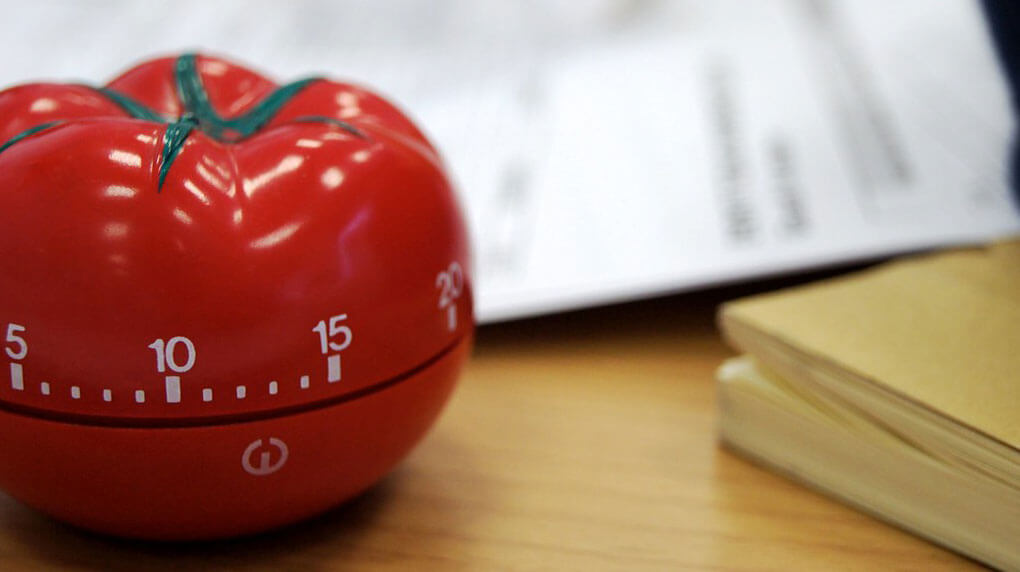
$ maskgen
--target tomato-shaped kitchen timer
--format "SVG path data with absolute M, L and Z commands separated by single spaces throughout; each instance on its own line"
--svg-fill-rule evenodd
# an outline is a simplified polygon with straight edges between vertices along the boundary
M 69 84 L 27 84 L 0 92 L 0 489 L 47 514 L 83 527 L 116 535 L 160 539 L 212 538 L 260 531 L 329 509 L 368 487 L 396 464 L 426 432 L 448 398 L 471 344 L 473 324 L 468 245 L 463 219 L 437 153 L 418 129 L 393 106 L 366 89 L 318 78 L 279 86 L 245 68 L 211 57 L 185 55 L 144 62 L 103 87 Z

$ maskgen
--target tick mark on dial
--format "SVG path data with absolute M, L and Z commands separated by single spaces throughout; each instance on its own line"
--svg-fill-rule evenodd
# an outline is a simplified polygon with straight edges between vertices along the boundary
M 20 391 L 24 390 L 24 381 L 22 364 L 17 363 L 11 363 L 10 367 L 11 385 L 14 390 Z
M 181 399 L 181 381 L 180 376 L 165 376 L 165 385 L 166 401 L 169 403 L 180 403 Z
M 327 360 L 328 368 L 327 381 L 330 383 L 334 383 L 340 381 L 342 376 L 341 363 L 341 358 L 340 354 L 329 355 Z

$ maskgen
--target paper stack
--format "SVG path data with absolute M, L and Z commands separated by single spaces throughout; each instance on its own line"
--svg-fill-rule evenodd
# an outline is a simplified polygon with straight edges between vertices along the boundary
M 1020 569 L 1020 240 L 982 248 L 955 251 L 897 261 L 850 276 L 725 304 L 720 313 L 720 326 L 733 345 L 748 354 L 725 363 L 719 372 L 720 432 L 724 445 L 875 515 L 988 564 L 1007 569 Z

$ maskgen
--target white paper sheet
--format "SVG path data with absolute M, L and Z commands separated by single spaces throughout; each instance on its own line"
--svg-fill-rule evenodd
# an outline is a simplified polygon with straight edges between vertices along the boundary
M 489 322 L 652 295 L 919 248 L 980 240 L 1020 231 L 1020 222 L 1004 183 L 1006 154 L 1013 126 L 1005 90 L 976 3 L 920 0 L 835 2 L 830 0 L 665 2 L 620 0 L 315 2 L 200 1 L 71 3 L 38 0 L 4 7 L 9 16 L 0 24 L 0 83 L 7 85 L 40 77 L 100 81 L 149 54 L 201 49 L 246 61 L 282 80 L 323 72 L 369 85 L 399 101 L 423 126 L 444 153 L 460 190 L 475 244 L 478 317 Z

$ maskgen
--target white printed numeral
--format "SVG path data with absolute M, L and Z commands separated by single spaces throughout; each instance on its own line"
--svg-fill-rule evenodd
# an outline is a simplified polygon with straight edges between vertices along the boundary
M 6 332 L 6 342 L 9 346 L 5 348 L 8 356 L 14 360 L 22 360 L 27 356 L 28 350 L 28 346 L 26 340 L 18 334 L 26 331 L 26 327 L 13 323 L 9 323 Z
M 342 377 L 340 352 L 347 348 L 353 340 L 353 333 L 351 328 L 343 323 L 347 318 L 347 314 L 340 314 L 331 317 L 327 320 L 320 320 L 312 330 L 319 334 L 320 348 L 323 355 L 333 352 L 327 359 L 327 382 L 334 383 L 341 381 Z M 303 389 L 307 387 L 304 376 L 301 381 Z
M 457 321 L 456 305 L 455 302 L 462 294 L 464 283 L 464 274 L 462 268 L 458 262 L 454 261 L 449 264 L 448 268 L 439 272 L 436 277 L 435 286 L 440 290 L 438 302 L 438 309 L 446 311 L 448 329 L 452 330 L 456 329 Z
M 351 343 L 353 338 L 353 333 L 350 327 L 342 323 L 347 319 L 347 314 L 340 314 L 328 318 L 328 328 L 326 320 L 320 320 L 312 330 L 319 334 L 321 353 L 326 354 L 331 351 L 338 352 L 342 351 L 348 347 Z M 341 341 L 335 341 L 341 337 Z
M 25 358 L 28 352 L 28 345 L 25 339 L 18 334 L 26 332 L 26 328 L 20 324 L 10 323 L 7 326 L 5 341 L 7 345 L 5 349 L 7 354 L 12 360 L 9 365 L 10 371 L 11 385 L 12 389 L 20 391 L 24 390 L 24 374 L 23 365 L 16 362 Z
M 161 338 L 156 340 L 148 346 L 156 352 L 156 368 L 159 373 L 164 373 L 167 368 L 177 373 L 184 373 L 188 371 L 194 366 L 197 355 L 194 343 L 186 337 L 180 336 L 175 336 L 166 341 Z M 178 347 L 184 347 L 184 357 L 183 362 L 177 360 L 180 354 Z

